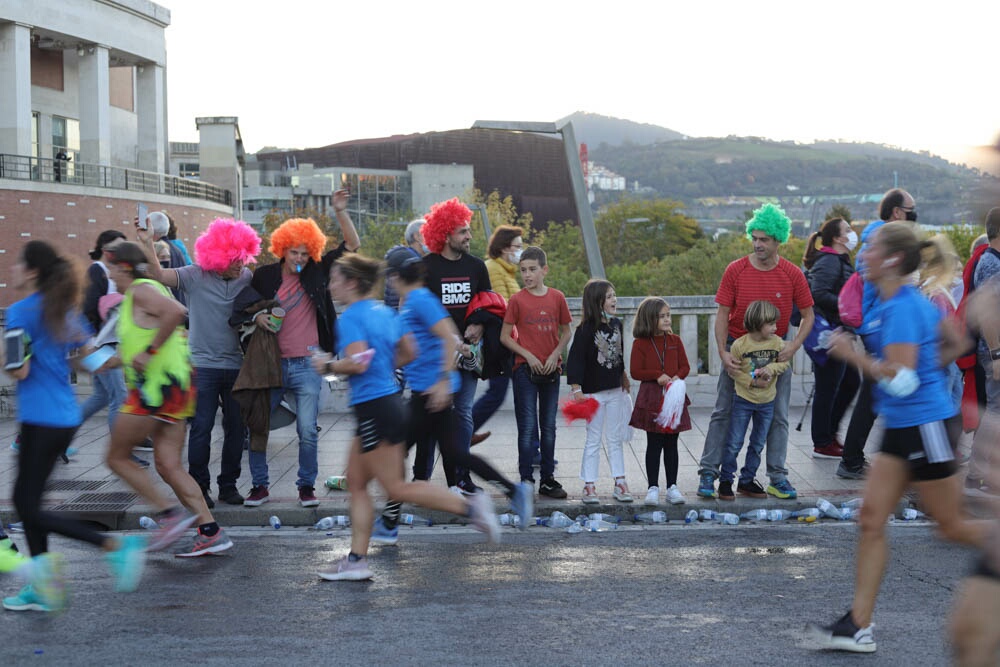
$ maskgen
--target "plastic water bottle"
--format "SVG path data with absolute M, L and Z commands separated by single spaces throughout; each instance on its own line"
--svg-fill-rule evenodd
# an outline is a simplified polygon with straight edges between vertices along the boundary
M 814 506 L 810 508 L 806 508 L 798 511 L 792 512 L 791 516 L 800 519 L 806 519 L 813 516 L 813 520 L 818 519 L 822 514 L 820 510 Z
M 621 520 L 618 516 L 614 515 L 605 514 L 599 513 L 593 513 L 588 516 L 588 520 L 603 521 L 618 524 Z
M 856 510 L 860 509 L 863 505 L 863 498 L 855 498 L 841 503 L 841 509 L 849 509 Z
M 912 521 L 924 518 L 926 518 L 926 514 L 920 511 L 913 508 L 904 508 L 902 515 L 902 519 L 905 521 Z
M 793 511 L 782 509 L 776 509 L 767 511 L 767 520 L 773 522 L 785 521 L 793 516 Z
M 763 521 L 768 519 L 768 510 L 764 509 L 756 509 L 744 513 L 740 515 L 740 518 L 753 521 Z
M 336 516 L 328 516 L 321 519 L 313 526 L 314 530 L 325 531 L 337 526 L 344 527 L 350 526 L 350 517 L 343 515 L 338 515 Z
M 697 523 L 698 519 L 698 510 L 689 510 L 685 516 L 685 524 Z
M 846 508 L 841 510 L 842 520 L 847 521 L 854 520 L 858 520 L 860 512 L 860 509 Z
M 159 529 L 159 524 L 155 520 L 150 517 L 146 516 L 141 516 L 139 520 L 139 524 L 141 528 L 149 530 L 154 530 Z
M 505 526 L 510 526 L 519 527 L 521 523 L 520 517 L 516 515 L 508 513 L 499 515 L 498 519 L 500 525 Z
M 412 514 L 401 514 L 399 518 L 399 523 L 405 525 L 419 525 L 428 526 L 432 525 L 432 520 Z
M 330 476 L 325 481 L 326 488 L 333 490 L 347 490 L 347 476 Z
M 579 525 L 567 515 L 559 511 L 554 511 L 549 517 L 542 520 L 542 525 L 557 528 L 565 528 L 575 524 Z
M 589 516 L 585 514 L 581 514 L 583 515 L 579 515 L 575 518 L 575 522 L 580 524 L 581 525 L 585 525 L 588 520 L 589 520 Z
M 822 498 L 818 498 L 816 506 L 824 516 L 838 520 L 842 520 L 842 513 L 838 508 L 828 501 Z
M 281 521 L 276 515 L 272 515 L 269 519 L 269 524 L 276 530 L 281 528 Z
M 660 524 L 667 523 L 667 514 L 663 511 L 655 511 L 638 514 L 634 517 L 634 521 L 640 523 L 645 523 Z
M 702 509 L 699 513 L 700 519 L 704 521 L 711 521 L 716 519 L 717 514 L 715 511 L 707 509 Z
M 587 521 L 585 528 L 591 532 L 604 532 L 614 530 L 618 528 L 618 524 L 599 519 L 591 519 Z
M 566 527 L 566 532 L 570 534 L 576 534 L 584 532 L 585 528 L 581 524 L 574 521 L 570 525 Z
M 740 518 L 738 515 L 731 513 L 721 513 L 716 515 L 716 520 L 721 523 L 727 525 L 736 525 L 740 523 Z

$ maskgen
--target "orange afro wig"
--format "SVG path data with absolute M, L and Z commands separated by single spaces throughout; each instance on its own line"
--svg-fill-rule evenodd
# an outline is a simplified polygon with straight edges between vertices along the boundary
M 229 219 L 219 218 L 211 223 L 195 242 L 195 255 L 197 264 L 206 271 L 223 272 L 235 261 L 251 263 L 259 252 L 261 243 L 258 235 L 246 222 Z
M 271 234 L 269 251 L 278 258 L 282 258 L 288 249 L 301 245 L 305 245 L 309 255 L 314 261 L 319 262 L 327 239 L 314 220 L 310 218 L 303 219 L 299 218 L 293 218 L 285 221 Z
M 426 223 L 421 229 L 424 240 L 430 251 L 434 253 L 439 253 L 443 250 L 448 236 L 452 234 L 455 230 L 469 224 L 473 212 L 457 198 L 438 203 L 431 206 L 430 212 L 424 216 Z

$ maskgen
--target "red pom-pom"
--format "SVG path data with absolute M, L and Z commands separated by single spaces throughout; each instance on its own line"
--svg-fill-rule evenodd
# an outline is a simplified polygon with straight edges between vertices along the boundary
M 581 401 L 576 401 L 570 398 L 562 404 L 561 409 L 568 423 L 571 423 L 578 419 L 583 419 L 589 423 L 599 408 L 599 402 L 595 399 L 591 397 Z

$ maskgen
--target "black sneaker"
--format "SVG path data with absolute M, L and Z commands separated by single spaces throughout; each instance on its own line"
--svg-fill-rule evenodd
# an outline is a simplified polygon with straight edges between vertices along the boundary
M 205 501 L 207 505 L 208 509 L 212 509 L 215 507 L 215 503 L 211 496 L 209 488 L 203 488 L 202 491 Z
M 755 498 L 766 498 L 767 496 L 765 489 L 754 479 L 747 482 L 738 483 L 737 490 L 740 494 Z
M 482 489 L 473 483 L 470 479 L 466 478 L 459 481 L 457 485 L 463 495 L 470 496 L 482 490 Z
M 732 481 L 720 481 L 718 489 L 718 499 L 726 501 L 734 501 L 736 496 L 734 495 Z
M 555 499 L 565 499 L 568 495 L 560 483 L 553 478 L 549 478 L 541 481 L 538 491 L 539 495 L 543 495 Z
M 234 505 L 243 505 L 245 499 L 238 491 L 235 487 L 226 487 L 224 488 L 220 488 L 219 493 L 218 500 L 227 504 Z
M 874 653 L 877 648 L 873 633 L 874 623 L 864 628 L 859 628 L 854 622 L 849 611 L 831 626 L 820 626 L 812 623 L 807 626 L 807 631 L 818 644 L 818 648 L 863 653 Z

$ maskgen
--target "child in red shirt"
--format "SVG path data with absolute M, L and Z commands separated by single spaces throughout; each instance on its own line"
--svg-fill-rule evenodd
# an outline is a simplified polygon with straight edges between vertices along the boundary
M 662 451 L 666 477 L 666 497 L 671 504 L 685 504 L 685 498 L 676 485 L 678 470 L 678 434 L 691 428 L 687 405 L 690 401 L 685 397 L 685 406 L 680 421 L 675 429 L 664 428 L 655 422 L 662 404 L 664 388 L 674 381 L 686 379 L 690 370 L 684 346 L 679 336 L 673 334 L 669 305 L 660 297 L 648 297 L 640 303 L 633 325 L 633 343 L 630 360 L 630 373 L 632 378 L 641 382 L 630 422 L 631 426 L 647 432 L 646 465 L 649 489 L 645 499 L 645 505 L 658 505 L 660 496 L 659 477 L 659 458 Z

